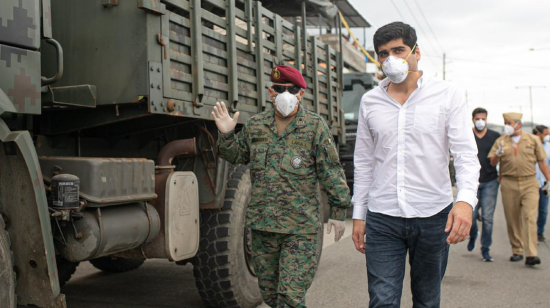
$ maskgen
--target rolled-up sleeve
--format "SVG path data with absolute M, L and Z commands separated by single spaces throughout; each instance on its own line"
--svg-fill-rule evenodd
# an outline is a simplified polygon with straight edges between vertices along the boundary
M 368 194 L 373 181 L 374 161 L 374 142 L 368 126 L 367 117 L 367 111 L 366 94 L 362 99 L 360 108 L 354 157 L 354 192 L 352 200 L 353 210 L 353 219 L 365 220 L 368 203 Z
M 458 191 L 456 201 L 467 202 L 474 210 L 478 202 L 477 195 L 477 191 L 479 183 L 480 167 L 479 161 L 477 155 L 477 149 L 469 118 L 463 93 L 457 89 L 452 97 L 450 104 L 450 111 L 447 116 L 446 125 L 447 134 L 450 145 L 450 151 L 453 156 L 456 173 L 456 180 Z

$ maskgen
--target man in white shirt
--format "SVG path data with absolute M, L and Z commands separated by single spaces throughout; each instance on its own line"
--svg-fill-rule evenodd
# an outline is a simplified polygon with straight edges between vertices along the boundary
M 362 97 L 354 160 L 355 168 L 353 227 L 353 239 L 357 250 L 366 254 L 370 302 L 369 307 L 400 307 L 407 251 L 411 268 L 411 286 L 413 297 L 413 307 L 440 307 L 441 282 L 447 266 L 449 245 L 464 241 L 468 237 L 472 221 L 473 210 L 477 203 L 477 192 L 480 166 L 463 93 L 451 84 L 426 77 L 417 67 L 421 57 L 414 28 L 401 22 L 394 22 L 378 29 L 374 36 L 374 45 L 387 78 Z M 456 203 L 453 208 L 453 196 L 448 167 L 449 161 L 449 148 L 454 158 L 458 191 Z

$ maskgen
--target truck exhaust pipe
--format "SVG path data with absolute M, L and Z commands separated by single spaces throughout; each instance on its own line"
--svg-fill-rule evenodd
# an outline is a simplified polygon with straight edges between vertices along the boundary
M 178 257 L 183 253 L 182 249 L 178 250 L 177 246 L 186 246 L 181 243 L 176 244 L 166 234 L 173 233 L 173 229 L 178 229 L 177 233 L 191 237 L 189 232 L 193 233 L 194 229 L 198 230 L 198 184 L 195 176 L 187 172 L 175 172 L 171 161 L 177 156 L 192 157 L 198 156 L 195 137 L 190 139 L 177 140 L 169 143 L 162 148 L 158 155 L 155 176 L 155 192 L 158 197 L 151 202 L 159 214 L 162 227 L 158 235 L 153 242 L 141 248 L 142 255 L 147 258 L 159 258 L 180 261 Z M 174 193 L 178 195 L 177 199 L 193 200 L 196 197 L 196 205 L 194 201 L 188 203 L 191 208 L 187 209 L 182 209 L 182 204 L 178 201 L 177 205 L 167 201 L 167 190 L 172 189 L 170 193 Z M 197 196 L 191 196 L 195 190 L 197 192 Z M 181 177 L 174 176 L 174 173 L 178 173 Z M 184 185 L 181 187 L 173 185 Z

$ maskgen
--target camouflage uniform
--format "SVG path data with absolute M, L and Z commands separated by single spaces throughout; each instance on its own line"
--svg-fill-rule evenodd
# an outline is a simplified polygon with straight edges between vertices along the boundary
M 259 285 L 265 303 L 271 307 L 305 307 L 305 295 L 313 280 L 317 266 L 317 257 L 316 253 L 317 239 L 317 234 L 307 234 L 303 235 L 287 234 L 267 232 L 252 230 L 252 249 L 254 253 L 254 268 L 257 274 L 260 274 Z
M 304 298 L 313 278 L 316 267 L 317 232 L 321 230 L 320 207 L 318 191 L 318 181 L 327 192 L 331 208 L 330 219 L 345 220 L 346 211 L 350 204 L 349 191 L 330 130 L 321 117 L 300 107 L 295 118 L 280 136 L 277 132 L 274 110 L 269 110 L 252 117 L 238 134 L 231 133 L 219 136 L 218 147 L 220 156 L 233 164 L 251 164 L 252 192 L 251 200 L 246 212 L 246 225 L 253 230 L 253 247 L 255 258 L 255 266 L 259 279 L 259 284 L 265 301 L 268 305 L 279 307 L 305 307 Z

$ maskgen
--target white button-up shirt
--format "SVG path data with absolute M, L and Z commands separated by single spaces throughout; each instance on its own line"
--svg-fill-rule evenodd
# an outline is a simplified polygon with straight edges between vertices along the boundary
M 458 90 L 454 85 L 426 77 L 421 77 L 418 81 L 418 87 L 402 106 L 388 95 L 387 90 L 389 79 L 383 80 L 378 87 L 370 91 L 363 96 L 361 103 L 354 159 L 355 170 L 354 175 L 353 218 L 364 220 L 367 210 L 392 216 L 409 218 L 433 216 L 453 202 L 453 195 L 449 172 L 449 149 L 453 156 L 458 190 L 457 200 L 466 202 L 475 208 L 477 201 L 477 194 L 480 166 L 477 156 L 477 147 L 471 129 L 471 124 L 467 110 L 463 92 Z

